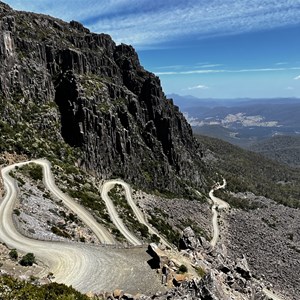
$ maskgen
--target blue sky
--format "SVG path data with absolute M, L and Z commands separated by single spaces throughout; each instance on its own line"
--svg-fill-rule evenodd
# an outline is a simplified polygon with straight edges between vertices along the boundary
M 276 97 L 300 97 L 300 0 L 162 0 L 66 0 L 62 1 L 44 0 L 3 0 L 15 9 L 31 11 L 48 14 L 62 19 L 66 21 L 77 20 L 94 32 L 104 32 L 110 34 L 117 43 L 132 44 L 136 49 L 145 68 L 159 76 L 166 93 L 177 93 L 183 95 L 192 95 L 203 98 Z

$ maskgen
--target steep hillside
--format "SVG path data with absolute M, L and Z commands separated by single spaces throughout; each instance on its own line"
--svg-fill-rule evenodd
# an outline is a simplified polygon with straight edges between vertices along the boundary
M 221 140 L 204 136 L 197 136 L 204 150 L 204 160 L 213 167 L 228 180 L 228 190 L 234 192 L 253 192 L 254 194 L 267 197 L 285 205 L 293 207 L 300 207 L 300 201 L 299 197 L 300 193 L 300 171 L 266 158 L 259 154 L 245 150 Z M 231 199 L 227 198 L 228 202 Z
M 283 299 L 299 299 L 299 277 L 297 276 L 300 265 L 300 232 L 299 228 L 300 186 L 300 173 L 299 169 L 288 167 L 254 152 L 247 151 L 218 139 L 202 136 L 197 136 L 204 149 L 204 158 L 218 173 L 216 177 L 224 176 L 227 181 L 226 191 L 219 190 L 214 193 L 230 204 L 231 208 L 224 217 L 223 242 L 227 248 L 229 256 L 236 258 L 246 255 L 251 270 L 256 278 L 264 280 L 272 284 L 273 289 L 284 294 Z
M 278 135 L 280 136 L 275 136 L 269 139 L 251 145 L 250 150 L 260 153 L 264 156 L 280 162 L 288 165 L 292 167 L 300 167 L 300 136 L 284 136 Z
M 198 135 L 206 136 L 215 138 L 220 139 L 229 143 L 243 148 L 247 148 L 252 142 L 253 141 L 249 137 L 240 137 L 238 132 L 236 130 L 227 128 L 219 125 L 209 125 L 197 126 L 193 126 L 193 123 L 191 123 L 192 128 L 194 133 Z
M 183 116 L 163 92 L 158 77 L 144 70 L 133 48 L 124 44 L 116 45 L 108 35 L 92 33 L 75 20 L 69 23 L 47 16 L 14 11 L 6 5 L 0 2 L 0 111 L 1 115 L 0 126 L 1 133 L 0 142 L 1 151 L 7 150 L 34 156 L 43 156 L 75 162 L 93 174 L 104 177 L 119 176 L 145 189 L 182 193 L 190 184 L 202 189 L 205 183 L 202 173 L 201 151 L 193 136 L 191 128 Z

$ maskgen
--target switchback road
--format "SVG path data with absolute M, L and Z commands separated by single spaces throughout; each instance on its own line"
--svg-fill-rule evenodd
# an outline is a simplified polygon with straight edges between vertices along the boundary
M 150 234 L 155 234 L 159 237 L 161 242 L 171 249 L 175 248 L 165 239 L 152 227 L 145 221 L 143 214 L 137 206 L 135 202 L 133 201 L 132 194 L 130 186 L 125 182 L 121 180 L 108 180 L 102 185 L 101 190 L 101 197 L 105 202 L 110 216 L 112 220 L 116 226 L 123 235 L 131 244 L 136 245 L 140 245 L 141 243 L 126 227 L 121 220 L 118 215 L 112 202 L 112 201 L 108 195 L 108 192 L 116 185 L 120 185 L 124 188 L 125 192 L 125 196 L 126 200 L 132 209 L 139 223 L 146 225 L 148 229 Z
M 12 214 L 17 197 L 17 188 L 15 180 L 8 173 L 17 166 L 21 166 L 31 162 L 25 162 L 6 167 L 1 170 L 5 189 L 5 195 L 0 204 L 0 238 L 9 248 L 15 248 L 20 252 L 24 253 L 33 252 L 37 259 L 45 265 L 45 270 L 39 274 L 40 277 L 45 276 L 51 271 L 55 277 L 55 281 L 71 285 L 82 292 L 92 291 L 97 292 L 104 290 L 108 291 L 118 288 L 124 289 L 130 293 L 145 292 L 155 292 L 161 288 L 159 278 L 149 268 L 147 261 L 150 257 L 146 254 L 145 249 L 116 249 L 109 247 L 107 248 L 99 246 L 88 245 L 81 243 L 55 242 L 34 240 L 23 236 L 17 231 L 13 223 Z M 64 194 L 55 186 L 48 161 L 43 160 L 37 160 L 33 162 L 40 164 L 43 168 L 45 185 L 54 195 L 63 201 L 89 226 L 102 241 L 111 242 L 113 241 L 108 233 L 99 226 L 88 212 L 70 198 Z

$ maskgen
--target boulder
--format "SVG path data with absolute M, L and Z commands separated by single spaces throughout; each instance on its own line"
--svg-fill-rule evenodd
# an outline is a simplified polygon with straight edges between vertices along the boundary
M 133 295 L 128 293 L 124 293 L 124 296 L 123 294 L 122 299 L 127 300 L 134 300 L 134 296 Z
M 188 227 L 183 230 L 182 236 L 179 242 L 179 245 L 180 249 L 189 249 L 194 250 L 198 248 L 199 248 L 200 244 L 199 240 L 197 239 L 193 230 L 191 227 Z
M 181 285 L 186 279 L 186 276 L 183 274 L 175 274 L 175 275 L 173 279 L 173 283 L 175 287 L 177 287 Z
M 201 236 L 199 240 L 201 245 L 204 250 L 208 252 L 211 251 L 212 247 L 210 243 L 203 237 Z
M 94 298 L 94 296 L 95 296 L 93 292 L 90 291 L 86 293 L 86 296 L 89 298 Z
M 252 277 L 250 271 L 247 260 L 246 259 L 244 255 L 243 258 L 237 259 L 236 265 L 235 268 L 236 272 L 240 274 L 241 276 L 247 280 L 248 280 Z
M 211 270 L 210 272 L 206 274 L 200 282 L 198 287 L 200 299 L 209 300 L 229 300 L 227 296 L 224 293 L 222 289 L 221 284 L 216 278 L 213 272 Z
M 119 299 L 123 297 L 124 293 L 124 291 L 119 289 L 116 289 L 115 291 L 114 289 L 113 296 L 115 299 Z
M 168 264 L 168 257 L 166 253 L 158 247 L 155 243 L 151 243 L 148 247 L 148 252 L 153 258 L 151 261 L 151 266 L 154 268 L 161 269 L 166 265 Z

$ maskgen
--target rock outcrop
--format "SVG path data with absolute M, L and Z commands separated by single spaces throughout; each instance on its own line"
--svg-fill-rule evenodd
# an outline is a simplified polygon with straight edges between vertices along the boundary
M 78 22 L 73 21 L 69 23 L 47 16 L 30 13 L 14 11 L 0 1 L 0 84 L 1 126 L 19 138 L 19 142 L 15 140 L 8 143 L 8 150 L 34 155 L 50 155 L 62 157 L 66 156 L 68 151 L 54 145 L 59 142 L 68 144 L 71 148 L 79 150 L 79 165 L 96 175 L 104 177 L 119 176 L 144 188 L 164 190 L 180 193 L 190 186 L 201 188 L 205 182 L 202 174 L 203 166 L 200 147 L 193 137 L 191 128 L 179 110 L 163 93 L 159 78 L 143 68 L 133 47 L 122 44 L 117 46 L 109 35 L 91 33 Z M 31 141 L 26 147 L 23 141 L 24 136 Z

